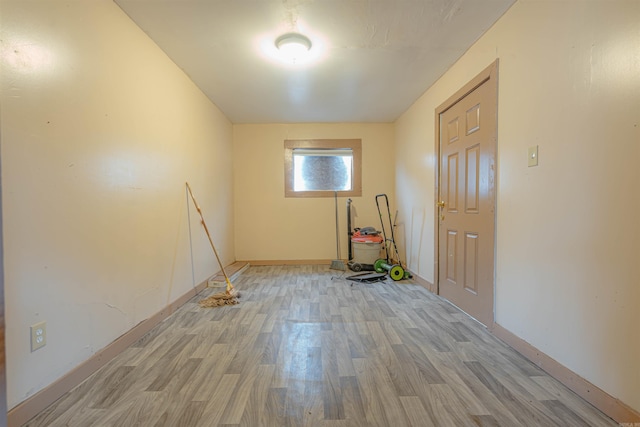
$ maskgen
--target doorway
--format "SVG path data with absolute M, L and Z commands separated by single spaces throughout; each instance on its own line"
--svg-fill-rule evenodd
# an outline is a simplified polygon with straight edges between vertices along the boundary
M 497 138 L 497 78 L 498 62 L 497 60 L 436 109 L 436 146 L 438 162 L 436 173 L 436 285 L 439 294 L 486 326 L 492 326 L 494 319 L 494 264 L 495 242 L 495 165 Z

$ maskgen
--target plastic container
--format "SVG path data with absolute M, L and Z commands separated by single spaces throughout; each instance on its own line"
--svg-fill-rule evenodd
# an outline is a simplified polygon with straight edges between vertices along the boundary
M 352 242 L 353 246 L 353 261 L 362 264 L 374 264 L 376 260 L 380 258 L 380 254 L 382 246 L 382 243 L 370 242 Z
M 379 234 L 373 235 L 361 235 L 359 231 L 356 231 L 353 235 L 351 239 L 353 254 L 352 262 L 363 266 L 372 265 L 380 258 L 380 254 L 382 247 L 383 238 Z

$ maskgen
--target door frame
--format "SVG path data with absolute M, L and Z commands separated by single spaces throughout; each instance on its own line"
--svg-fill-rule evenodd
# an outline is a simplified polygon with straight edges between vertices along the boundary
M 2 187 L 1 172 L 0 174 L 0 427 L 4 427 L 8 424 L 7 417 L 8 409 L 6 379 L 6 363 L 5 334 L 5 313 L 4 284 L 4 271 L 3 234 L 2 207 Z M 0 136 L 0 143 L 1 141 L 1 134 Z M 0 157 L 0 164 L 1 162 L 1 155 Z
M 440 277 L 439 268 L 440 262 L 439 249 L 440 236 L 439 229 L 439 208 L 436 204 L 440 196 L 440 175 L 441 163 L 440 140 L 441 136 L 440 129 L 440 116 L 459 101 L 483 84 L 490 84 L 492 91 L 495 95 L 496 115 L 496 128 L 495 132 L 496 138 L 495 163 L 497 166 L 497 151 L 498 129 L 497 125 L 498 115 L 498 70 L 499 60 L 497 59 L 435 109 L 435 175 L 434 204 L 433 202 L 434 216 L 434 278 L 433 291 L 440 296 L 439 277 Z M 494 226 L 494 248 L 493 285 L 494 289 L 493 296 L 494 301 L 493 308 L 492 325 L 486 325 L 490 330 L 495 320 L 495 280 L 496 262 L 495 251 L 496 247 L 497 217 L 496 213 L 497 191 L 497 186 L 494 178 L 494 220 L 496 223 Z

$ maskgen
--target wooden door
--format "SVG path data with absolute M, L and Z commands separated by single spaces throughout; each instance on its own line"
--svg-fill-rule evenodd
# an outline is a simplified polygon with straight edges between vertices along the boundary
M 487 326 L 493 324 L 495 219 L 495 168 L 497 101 L 497 63 L 494 63 L 437 110 L 439 150 L 439 168 L 437 212 L 438 233 L 438 293 Z

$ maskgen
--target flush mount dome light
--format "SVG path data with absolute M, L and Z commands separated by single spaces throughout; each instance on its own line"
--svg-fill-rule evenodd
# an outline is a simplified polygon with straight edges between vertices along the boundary
M 275 44 L 283 59 L 289 62 L 295 63 L 306 56 L 311 48 L 311 41 L 306 36 L 296 33 L 288 33 L 276 38 Z

